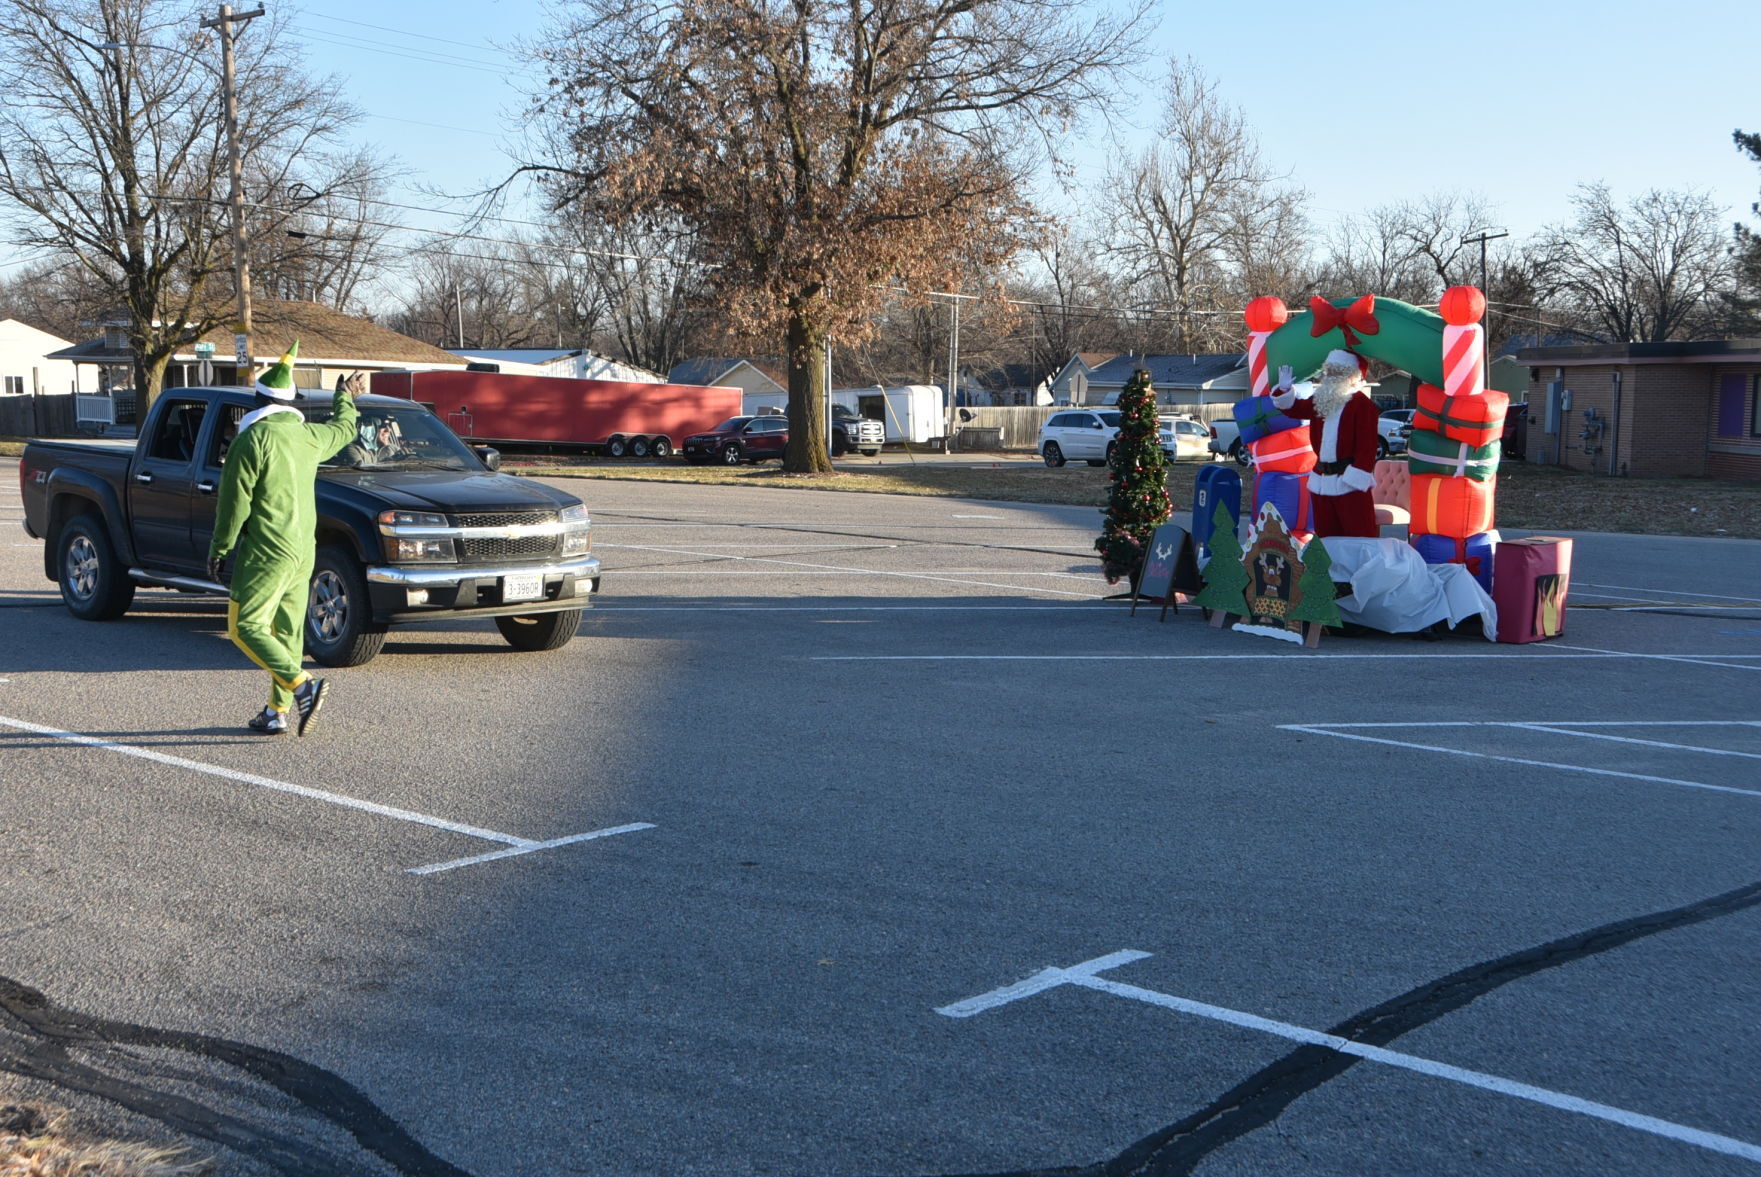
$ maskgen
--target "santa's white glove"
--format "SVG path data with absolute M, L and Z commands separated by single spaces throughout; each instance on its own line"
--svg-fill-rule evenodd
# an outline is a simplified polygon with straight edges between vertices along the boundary
M 1278 381 L 1276 387 L 1279 392 L 1285 392 L 1291 390 L 1293 383 L 1293 368 L 1288 365 L 1281 365 L 1278 370 Z

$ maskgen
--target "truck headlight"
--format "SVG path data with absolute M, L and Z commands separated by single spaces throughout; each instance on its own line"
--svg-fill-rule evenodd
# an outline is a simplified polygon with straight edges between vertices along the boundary
M 561 550 L 563 557 L 589 554 L 591 550 L 591 539 L 589 513 L 584 505 L 576 504 L 564 508 L 558 517 L 565 527 Z
M 386 541 L 387 558 L 394 562 L 452 562 L 456 560 L 454 541 L 449 539 L 408 539 L 388 537 Z
M 454 539 L 423 533 L 450 528 L 446 515 L 436 513 L 389 510 L 380 513 L 377 518 L 387 560 L 398 563 L 423 562 L 452 562 L 457 560 Z

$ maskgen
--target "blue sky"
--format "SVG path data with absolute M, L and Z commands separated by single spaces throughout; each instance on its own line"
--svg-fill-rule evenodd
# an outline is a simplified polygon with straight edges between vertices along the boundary
M 1519 238 L 1568 217 L 1571 191 L 1581 181 L 1606 181 L 1620 198 L 1651 187 L 1704 189 L 1737 220 L 1761 194 L 1761 168 L 1739 156 L 1729 138 L 1734 128 L 1761 132 L 1761 91 L 1754 57 L 1761 40 L 1761 0 L 1675 0 L 1669 3 L 1486 0 L 1470 5 L 1362 0 L 1352 5 L 1252 0 L 1237 5 L 1164 3 L 1144 46 L 1152 76 L 1173 56 L 1194 56 L 1253 124 L 1267 161 L 1310 190 L 1316 225 L 1387 202 L 1449 191 L 1480 193 L 1497 206 L 1499 221 Z M 461 194 L 503 178 L 512 163 L 502 147 L 517 126 L 533 71 L 511 46 L 545 31 L 544 6 L 534 0 L 380 0 L 372 5 L 315 0 L 283 7 L 314 71 L 336 75 L 343 93 L 365 113 L 358 134 L 398 156 L 411 174 L 396 199 L 411 206 L 442 207 L 425 189 Z M 1092 128 L 1070 144 L 1097 184 L 1113 138 L 1128 148 L 1144 145 L 1155 118 L 1153 76 L 1144 81 L 1134 127 Z M 418 227 L 442 228 L 445 217 L 393 208 L 387 218 Z

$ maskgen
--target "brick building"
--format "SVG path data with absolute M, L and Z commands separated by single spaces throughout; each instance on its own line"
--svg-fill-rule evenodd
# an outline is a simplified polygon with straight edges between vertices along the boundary
M 1761 481 L 1761 339 L 1715 341 L 1614 344 L 1523 349 L 1517 358 L 1529 367 L 1526 458 L 1533 462 L 1630 477 L 1719 477 Z

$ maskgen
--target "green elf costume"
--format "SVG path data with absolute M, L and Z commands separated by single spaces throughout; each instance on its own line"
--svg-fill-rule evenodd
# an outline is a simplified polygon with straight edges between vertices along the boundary
M 268 706 L 248 723 L 252 730 L 265 734 L 286 734 L 290 709 L 297 709 L 297 733 L 307 735 L 323 702 L 325 682 L 303 670 L 303 624 L 315 554 L 316 532 L 315 480 L 318 465 L 355 438 L 357 413 L 352 396 L 360 390 L 358 376 L 338 385 L 329 422 L 308 423 L 293 404 L 296 396 L 292 370 L 298 351 L 298 341 L 256 381 L 257 407 L 240 419 L 238 436 L 226 453 L 208 562 L 210 578 L 219 581 L 221 562 L 237 547 L 229 594 L 228 637 L 272 679 Z

